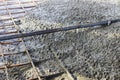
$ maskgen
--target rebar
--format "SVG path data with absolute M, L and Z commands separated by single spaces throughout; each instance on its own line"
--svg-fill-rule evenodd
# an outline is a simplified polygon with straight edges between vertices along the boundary
M 23 33 L 13 35 L 0 37 L 0 41 L 8 40 L 18 38 L 28 37 L 38 35 L 40 35 L 52 33 L 63 31 L 74 30 L 74 29 L 85 28 L 97 26 L 99 26 L 103 27 L 109 25 L 113 23 L 118 22 L 120 21 L 120 19 L 117 19 L 113 20 L 109 20 L 95 23 L 91 24 L 84 25 L 72 26 L 59 28 L 46 30 L 36 31 L 35 32 Z
M 15 63 L 13 62 L 7 65 L 0 65 L 0 69 L 3 70 L 3 69 L 5 70 L 6 78 L 8 80 L 10 80 L 11 77 L 10 76 L 9 70 L 12 70 L 12 68 L 16 68 L 21 66 L 30 65 L 31 65 L 31 68 L 35 70 L 33 71 L 37 74 L 34 74 L 38 76 L 34 78 L 30 78 L 30 80 L 42 80 L 42 78 L 47 79 L 54 77 L 56 77 L 63 74 L 64 73 L 66 72 L 60 72 L 48 75 L 41 75 L 39 70 L 37 68 L 36 70 L 36 65 L 39 65 L 37 64 L 43 62 L 41 61 L 34 61 L 31 57 L 29 52 L 30 52 L 27 48 L 24 41 L 22 37 L 21 37 L 18 39 L 7 41 L 0 41 L 0 45 L 2 46 L 7 45 L 11 45 L 16 44 L 23 43 L 23 44 L 25 48 L 25 50 L 23 51 L 18 52 L 10 51 L 0 52 L 0 57 L 6 57 L 10 56 L 9 57 L 20 55 L 22 54 L 27 55 L 28 60 L 29 59 L 27 62 L 21 63 L 23 62 L 17 63 Z M 9 7 L 8 9 L 7 5 L 14 5 L 11 3 L 12 4 L 8 3 L 7 2 L 6 0 L 2 0 L 4 4 L 0 5 L 0 6 L 4 6 L 6 8 L 4 9 L 0 9 L 0 10 L 4 10 L 2 11 L 6 10 L 7 12 L 3 14 L 0 14 L 0 16 L 10 16 L 8 17 L 0 20 L 4 22 L 8 21 L 12 21 L 9 23 L 8 23 L 0 25 L 0 29 L 3 29 L 1 30 L 8 28 L 13 28 L 16 30 L 14 31 L 4 31 L 6 32 L 2 31 L 0 32 L 0 36 L 5 36 L 3 37 L 10 35 L 17 34 L 21 34 L 21 32 L 19 30 L 19 22 L 18 24 L 19 20 L 18 19 L 22 17 L 23 19 L 26 14 L 26 9 L 34 7 L 34 6 L 35 5 L 37 5 L 37 3 L 36 3 L 37 1 L 32 1 L 34 0 L 30 1 L 35 4 L 32 7 L 31 5 L 28 5 L 28 7 L 21 5 L 23 4 L 22 2 L 18 0 L 19 1 L 15 2 L 15 4 L 19 4 L 20 7 Z M 14 10 L 18 9 L 22 9 L 23 10 L 18 12 L 18 11 L 13 12 L 9 10 L 13 10 L 16 9 Z M 23 13 L 22 14 L 24 13 L 24 15 L 20 16 L 13 16 L 15 15 Z M 10 61 L 4 61 L 8 63 Z M 16 19 L 18 20 L 16 24 Z M 29 2 L 25 2 L 23 3 L 27 3 Z M 5 48 L 1 49 L 4 50 L 4 49 Z M 4 64 L 6 64 L 5 62 Z

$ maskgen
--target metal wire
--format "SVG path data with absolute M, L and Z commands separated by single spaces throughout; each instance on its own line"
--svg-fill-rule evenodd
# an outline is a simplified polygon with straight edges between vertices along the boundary
M 36 68 L 33 62 L 31 57 L 30 56 L 29 52 L 28 51 L 26 47 L 26 53 L 27 53 L 32 65 L 35 71 L 38 76 L 38 79 L 41 80 L 42 80 L 40 76 L 40 74 L 38 70 Z M 25 13 L 26 13 L 25 8 L 21 5 L 20 0 L 18 0 L 20 6 L 21 6 Z M 22 41 L 24 42 L 23 38 Z
M 35 66 L 32 60 L 28 51 L 26 47 L 25 46 L 25 50 L 28 56 L 29 60 L 32 65 L 33 68 L 35 69 L 36 73 L 39 74 L 36 68 L 35 67 Z M 14 19 L 12 17 L 11 12 L 10 14 L 8 7 L 7 10 L 11 18 L 11 20 L 12 20 L 14 25 L 18 32 L 19 34 L 19 28 L 14 21 Z M 25 45 L 25 44 L 22 38 L 21 39 L 23 44 Z M 42 79 L 40 77 L 38 74 L 38 78 L 40 80 Z M 19 4 L 20 4 L 20 3 L 19 2 Z
M 1 54 L 3 59 L 5 72 L 6 74 L 6 79 L 9 80 L 8 69 L 7 68 L 7 64 L 5 60 L 4 59 L 4 54 L 3 53 Z M 3 49 L 2 46 L 0 48 Z M 2 50 L 2 52 L 3 52 L 3 51 Z
M 41 80 L 41 78 L 47 78 L 48 77 L 49 78 L 51 76 L 55 76 L 60 75 L 64 72 L 57 73 L 50 75 L 44 75 L 44 76 L 39 72 L 41 71 L 37 70 L 34 64 L 35 63 L 37 62 L 33 62 L 28 50 L 25 45 L 23 38 L 19 38 L 19 39 L 12 42 L 8 42 L 6 41 L 0 42 L 1 45 L 8 45 L 9 44 L 10 45 L 16 43 L 23 43 L 25 47 L 25 51 L 19 52 L 6 52 L 2 54 L 0 54 L 0 57 L 1 55 L 4 59 L 4 56 L 15 56 L 17 54 L 26 53 L 29 59 L 30 60 L 26 63 L 22 63 L 16 64 L 11 63 L 9 66 L 5 65 L 6 66 L 0 66 L 0 69 L 5 69 L 6 76 L 7 80 L 8 80 L 12 77 L 9 76 L 8 69 L 11 68 L 27 65 L 31 64 L 32 66 L 32 67 L 36 73 L 37 77 L 38 78 L 34 78 L 37 79 Z M 7 36 L 6 35 L 16 34 L 20 34 L 19 30 L 19 26 L 18 25 L 20 24 L 16 24 L 15 19 L 17 19 L 25 16 L 18 16 L 16 17 L 11 15 L 14 14 L 12 15 L 17 14 L 25 13 L 26 14 L 27 13 L 25 9 L 26 8 L 30 8 L 28 7 L 24 7 L 20 1 L 21 0 L 16 1 L 19 2 L 15 4 L 18 4 L 22 7 L 12 8 L 8 8 L 7 5 L 11 5 L 13 4 L 8 4 L 7 1 L 3 0 L 4 3 L 5 4 L 0 6 L 5 6 L 6 9 L 0 9 L 3 10 L 7 10 L 7 13 L 1 14 L 1 16 L 7 16 L 7 15 L 10 17 L 2 19 L 4 21 L 12 21 L 12 23 L 1 25 L 0 24 L 0 29 L 10 28 L 14 28 L 17 30 L 13 32 L 4 32 L 6 33 L 2 32 L 1 31 L 0 35 L 5 36 L 3 35 Z M 12 12 L 9 11 L 13 9 L 21 9 L 24 11 Z M 34 5 L 38 5 L 35 3 L 37 1 L 30 1 L 34 3 Z M 33 39 L 35 38 L 33 37 L 32 37 Z
M 30 63 L 25 63 L 25 64 L 15 64 L 15 65 L 10 65 L 10 66 L 0 67 L 1 69 L 4 69 L 5 68 L 6 71 L 6 77 L 7 77 L 7 80 L 9 80 L 9 77 L 8 77 L 8 71 L 7 68 L 9 67 L 9 68 L 12 68 L 12 67 L 23 66 L 23 65 L 27 65 L 31 63 L 32 67 L 35 69 L 36 73 L 38 74 L 37 69 L 35 68 L 35 66 L 26 47 L 25 47 L 25 51 L 28 56 Z M 18 33 L 19 34 L 19 27 L 16 25 L 16 23 L 14 22 L 14 19 L 20 18 L 19 17 L 12 17 L 12 13 L 9 11 L 10 9 L 24 9 L 19 7 L 18 8 L 7 8 L 7 2 L 5 0 L 2 1 L 6 4 L 4 5 L 6 7 L 6 9 L 4 9 L 4 10 L 7 10 L 8 14 L 11 17 L 7 19 L 3 19 L 5 21 L 5 20 L 11 20 L 12 21 L 12 24 L 4 25 L 4 26 L 14 26 L 16 28 L 17 31 L 15 33 Z M 20 40 L 25 45 L 24 41 L 23 40 L 21 37 Z M 14 53 L 10 54 L 9 53 L 7 55 L 11 55 L 12 56 Z M 39 80 L 41 80 L 39 76 L 37 76 Z M 1 55 L 4 58 L 4 55 L 3 54 Z M 25 8 L 29 8 L 29 7 L 25 7 Z M 16 14 L 16 13 L 13 13 L 13 14 Z M 3 26 L 2 24 L 1 27 Z M 6 13 L 5 15 L 7 15 Z M 30 6 L 33 7 L 33 6 Z M 9 43 L 9 44 L 11 44 Z M 20 3 L 19 4 L 20 4 Z M 2 10 L 3 10 L 3 9 Z M 24 10 L 25 10 L 25 9 Z M 18 14 L 18 13 L 17 14 Z M 11 34 L 11 33 L 10 33 Z M 16 54 L 16 53 L 15 53 Z

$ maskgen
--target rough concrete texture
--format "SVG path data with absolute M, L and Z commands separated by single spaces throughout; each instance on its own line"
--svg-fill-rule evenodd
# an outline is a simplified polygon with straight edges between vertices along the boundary
M 62 61 L 66 68 L 71 70 L 74 74 L 78 74 L 82 76 L 87 77 L 87 80 L 91 79 L 100 80 L 119 80 L 120 78 L 120 24 L 119 22 L 108 26 L 104 26 L 100 28 L 93 28 L 81 29 L 73 30 L 65 32 L 61 32 L 50 34 L 38 36 L 34 37 L 34 40 L 30 40 L 25 43 L 27 44 L 29 49 L 33 49 L 36 50 L 31 53 L 33 57 L 33 59 L 41 60 L 49 58 L 51 58 L 53 52 L 54 53 L 58 55 L 60 60 Z M 84 24 L 92 23 L 104 20 L 115 19 L 120 18 L 120 7 L 119 0 L 50 0 L 39 4 L 34 11 L 28 12 L 28 14 L 25 19 L 22 19 L 22 25 L 20 25 L 22 32 L 29 32 L 33 31 L 50 29 L 55 28 L 73 25 L 77 25 Z M 52 65 L 48 62 L 40 65 L 48 66 L 43 68 L 46 69 Z M 52 70 L 54 69 L 56 67 L 53 67 Z M 77 79 L 80 80 L 82 79 Z

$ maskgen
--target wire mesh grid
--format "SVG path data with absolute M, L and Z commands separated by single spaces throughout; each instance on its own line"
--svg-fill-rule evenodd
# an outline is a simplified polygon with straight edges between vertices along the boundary
M 1 80 L 24 80 L 23 76 L 22 78 L 22 71 L 20 71 L 19 66 L 29 65 L 30 68 L 30 65 L 28 64 L 31 64 L 31 68 L 35 69 L 33 70 L 37 76 L 33 78 L 38 78 L 39 80 L 41 79 L 39 75 L 38 71 L 33 63 L 33 62 L 27 49 L 26 48 L 26 47 L 22 38 L 19 39 L 12 40 L 1 42 L 1 55 L 2 59 L 1 60 L 1 64 L 2 64 L 0 68 L 3 69 L 5 69 L 6 77 L 6 79 L 2 79 L 2 78 L 1 76 Z M 16 1 L 12 0 L 2 0 L 0 5 L 1 7 L 0 6 L 1 13 L 0 17 L 1 21 L 0 28 L 1 26 L 1 33 L 0 35 L 3 36 L 14 34 L 19 34 L 19 32 L 20 34 L 18 25 L 19 23 L 19 18 L 24 17 L 26 9 L 29 10 L 31 10 L 35 5 L 34 3 L 37 1 L 29 1 L 31 0 L 26 1 L 14 0 Z M 16 74 L 17 76 L 17 77 L 15 76 Z M 16 44 L 11 44 L 14 43 Z M 21 72 L 21 74 L 19 73 L 20 72 Z M 17 20 L 17 24 L 16 22 Z M 32 77 L 30 78 L 32 79 Z M 7 29 L 9 30 L 6 30 Z
M 37 70 L 40 72 L 39 76 L 42 74 L 46 75 L 46 73 L 60 71 L 65 71 L 70 78 L 71 80 L 75 80 L 74 76 L 77 77 L 77 80 L 84 80 L 82 79 L 91 80 L 119 80 L 120 78 L 119 57 L 120 57 L 119 53 L 120 51 L 119 46 L 120 48 L 120 41 L 119 43 L 120 38 L 119 23 L 111 25 L 105 27 L 99 28 L 99 26 L 95 26 L 95 28 L 91 29 L 92 28 L 79 29 L 65 32 L 61 32 L 44 35 L 37 36 L 33 36 L 32 39 L 27 38 L 29 39 L 28 40 L 24 42 L 20 39 L 16 39 L 9 42 L 10 41 L 6 42 L 1 42 L 1 44 L 12 44 L 16 45 L 17 52 L 12 52 L 14 49 L 12 45 L 6 47 L 11 47 L 11 50 L 4 50 L 9 52 L 5 54 L 1 54 L 1 61 L 5 56 L 10 57 L 5 59 L 7 59 L 11 58 L 6 63 L 12 59 L 9 55 L 14 55 L 18 52 L 18 54 L 12 63 L 26 62 L 24 63 L 16 65 L 11 65 L 11 63 L 7 64 L 3 67 L 0 67 L 5 70 L 1 71 L 5 77 L 5 72 L 6 74 L 6 79 L 11 80 L 10 76 L 14 76 L 15 75 L 10 75 L 14 70 L 18 70 L 23 69 L 25 73 L 29 72 L 28 73 L 32 72 L 31 68 L 32 67 L 34 68 L 37 64 L 38 68 L 35 72 L 38 73 Z M 1 25 L 0 29 L 7 29 L 16 26 L 18 30 L 17 31 L 12 29 L 12 31 L 8 30 L 11 32 L 6 32 L 7 35 L 16 34 L 16 33 L 19 29 L 21 33 L 36 31 L 40 30 L 44 30 L 73 25 L 85 24 L 92 23 L 100 21 L 105 20 L 117 19 L 119 16 L 119 11 L 120 11 L 119 7 L 120 5 L 118 0 L 112 1 L 114 0 L 63 0 L 65 1 L 57 0 L 50 0 L 48 1 L 38 5 L 38 7 L 34 10 L 29 12 L 29 16 L 28 14 L 25 19 L 21 19 L 21 21 L 19 21 L 15 20 L 19 18 L 22 16 L 16 16 L 11 18 L 11 14 L 17 14 L 26 13 L 25 9 L 29 7 L 24 7 L 22 3 L 21 4 L 19 0 L 17 3 L 21 6 L 19 7 L 10 7 L 6 10 L 8 10 L 9 17 L 5 18 L 4 17 L 4 21 L 11 21 L 10 24 L 6 24 L 6 23 Z M 30 68 L 29 70 L 24 68 L 16 69 L 16 67 L 20 66 L 21 65 L 28 66 L 32 63 L 31 67 L 26 68 Z M 36 60 L 40 61 L 38 65 L 38 63 L 34 65 L 32 60 Z M 22 9 L 17 12 L 17 13 L 13 11 L 12 13 L 12 9 Z M 30 75 L 33 76 L 35 80 L 39 77 L 35 75 Z M 24 75 L 20 73 L 16 73 L 21 75 L 22 80 Z M 61 69 L 59 70 L 58 71 L 58 66 L 55 65 L 60 65 Z M 27 52 L 28 56 L 28 57 L 25 56 L 25 52 Z M 12 5 L 9 1 L 7 5 Z M 3 13 L 5 14 L 0 14 L 3 15 L 7 15 L 7 13 Z M 7 49 L 3 45 L 2 48 Z M 29 50 L 33 52 L 29 54 Z M 23 61 L 21 60 L 23 57 L 24 54 L 24 58 Z M 17 27 L 17 26 L 17 22 L 20 28 Z M 1 12 L 5 10 L 1 9 Z M 23 23 L 20 26 L 19 23 Z M 5 52 L 1 50 L 1 53 Z M 19 52 L 23 54 L 19 55 Z M 34 6 L 30 6 L 29 8 L 30 8 Z M 23 50 L 23 47 L 27 47 L 25 48 Z M 22 2 L 25 3 L 29 3 L 27 2 Z M 28 58 L 30 62 L 28 62 Z M 67 78 L 63 78 L 61 79 L 65 79 Z M 13 2 L 16 3 L 14 0 Z M 14 68 L 12 67 L 17 66 Z M 5 27 L 2 26 L 4 25 Z M 58 80 L 60 79 L 55 79 Z
M 51 76 L 62 74 L 63 72 L 60 73 L 60 72 L 52 74 L 53 75 L 49 74 L 50 75 L 46 74 L 42 75 L 38 68 L 36 68 L 35 63 L 37 62 L 33 62 L 33 59 L 32 59 L 28 49 L 27 48 L 23 38 L 18 38 L 20 39 L 15 39 L 11 40 L 1 41 L 0 44 L 1 62 L 0 69 L 2 70 L 4 69 L 4 74 L 2 74 L 3 71 L 1 71 L 1 77 L 2 75 L 1 80 L 42 80 L 42 78 L 45 78 Z M 0 36 L 4 36 L 16 34 L 20 34 L 19 28 L 18 24 L 19 26 L 21 23 L 19 19 L 24 17 L 27 12 L 25 11 L 30 10 L 40 1 L 29 0 L 27 1 L 16 0 L 18 1 L 10 0 L 2 0 L 0 6 L 1 13 L 0 17 L 1 21 L 0 27 L 1 31 Z M 60 65 L 60 66 L 63 70 L 67 71 L 67 73 L 71 79 L 72 80 L 72 76 L 71 75 L 64 67 Z M 32 37 L 33 39 L 34 41 L 34 37 Z M 37 64 L 38 66 L 38 61 Z M 57 60 L 57 57 L 56 58 Z M 45 71 L 44 72 L 45 74 Z

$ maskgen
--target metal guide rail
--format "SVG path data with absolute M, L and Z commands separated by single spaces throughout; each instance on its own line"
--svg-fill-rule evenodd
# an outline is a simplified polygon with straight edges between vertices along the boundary
M 22 38 L 18 38 L 16 39 L 8 40 L 0 42 L 0 75 L 2 79 L 3 80 L 13 80 L 12 77 L 16 77 L 13 79 L 18 80 L 26 80 L 23 76 L 19 76 L 23 74 L 21 73 L 20 73 L 18 68 L 20 67 L 24 67 L 23 71 L 24 70 L 29 67 L 29 68 L 33 69 L 34 72 L 36 76 L 27 78 L 27 80 L 43 80 L 43 78 L 46 79 L 48 78 L 57 76 L 62 74 L 65 73 L 69 76 L 70 80 L 74 80 L 73 76 L 72 75 L 64 66 L 61 61 L 59 61 L 58 57 L 53 53 L 57 62 L 59 62 L 59 67 L 64 71 L 58 73 L 47 75 L 42 75 L 40 71 L 36 66 L 39 62 L 37 62 L 33 61 L 30 55 L 29 51 L 26 46 L 24 41 L 26 40 Z M 30 10 L 38 4 L 36 3 L 40 1 L 38 0 L 0 0 L 0 37 L 5 36 L 20 34 L 19 29 L 19 23 L 15 23 L 17 22 L 15 21 L 19 22 L 20 17 L 21 18 L 24 18 L 25 15 L 27 10 Z M 18 77 L 21 77 L 21 79 L 18 79 Z M 2 73 L 2 77 L 1 75 Z M 17 73 L 17 77 L 16 75 Z

